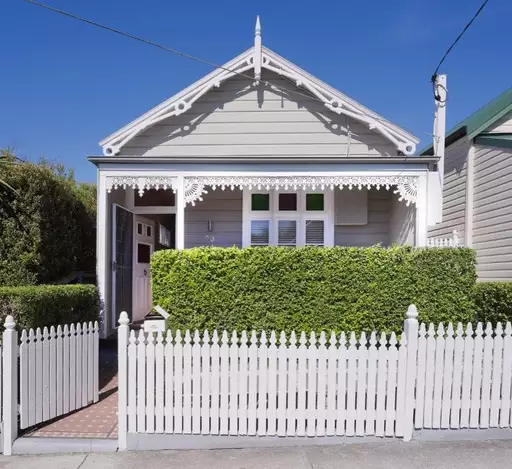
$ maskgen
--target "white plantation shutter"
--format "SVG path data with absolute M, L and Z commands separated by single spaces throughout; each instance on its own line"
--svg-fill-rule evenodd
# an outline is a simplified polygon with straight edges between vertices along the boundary
M 297 243 L 297 224 L 296 220 L 278 220 L 278 245 L 290 245 L 295 246 Z
M 251 220 L 251 245 L 269 245 L 269 220 Z
M 306 220 L 306 236 L 305 245 L 324 245 L 324 220 Z

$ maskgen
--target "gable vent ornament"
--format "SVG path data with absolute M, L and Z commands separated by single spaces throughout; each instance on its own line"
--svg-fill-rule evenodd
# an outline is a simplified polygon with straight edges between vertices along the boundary
M 415 153 L 417 140 L 406 132 L 332 88 L 266 48 L 262 47 L 262 33 L 260 20 L 258 15 L 255 27 L 254 46 L 236 58 L 211 73 L 147 113 L 143 116 L 106 139 L 102 142 L 104 156 L 111 156 L 119 154 L 122 148 L 135 137 L 150 127 L 164 120 L 181 115 L 193 108 L 194 104 L 214 87 L 218 88 L 226 81 L 237 75 L 250 76 L 246 73 L 252 69 L 254 73 L 254 86 L 261 83 L 262 69 L 266 69 L 295 83 L 302 94 L 307 93 L 322 103 L 329 110 L 339 115 L 343 114 L 367 125 L 369 129 L 379 133 L 392 143 L 400 153 L 409 156 Z M 284 95 L 294 96 L 293 92 L 263 81 L 270 89 Z

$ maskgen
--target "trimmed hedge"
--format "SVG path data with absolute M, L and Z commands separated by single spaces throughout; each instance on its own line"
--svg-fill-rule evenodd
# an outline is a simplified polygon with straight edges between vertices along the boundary
M 60 325 L 87 321 L 94 321 L 99 319 L 100 302 L 96 287 L 91 285 L 40 285 L 38 286 L 4 287 L 0 287 L 0 319 L 3 324 L 7 315 L 13 316 L 19 328 L 32 328 L 55 325 Z
M 409 304 L 416 303 L 422 321 L 468 321 L 474 318 L 475 309 L 473 291 L 476 277 L 474 251 L 467 249 L 416 249 L 402 246 L 387 249 L 379 247 L 363 248 L 325 248 L 309 247 L 293 249 L 274 247 L 240 249 L 234 248 L 198 248 L 182 251 L 169 250 L 156 252 L 152 259 L 152 279 L 153 301 L 171 313 L 170 328 L 209 329 L 311 331 L 330 330 L 341 331 L 402 330 L 404 317 Z
M 504 324 L 508 321 L 512 321 L 512 282 L 488 282 L 475 284 L 476 321 L 485 322 L 490 322 L 494 325 L 498 322 Z

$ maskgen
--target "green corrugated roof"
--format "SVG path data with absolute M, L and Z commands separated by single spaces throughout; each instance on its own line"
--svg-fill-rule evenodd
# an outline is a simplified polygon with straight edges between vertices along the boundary
M 511 87 L 484 106 L 449 130 L 446 135 L 445 142 L 447 146 L 453 143 L 460 138 L 466 135 L 471 139 L 480 133 L 484 131 L 495 122 L 512 110 L 512 87 Z M 420 155 L 428 155 L 433 153 L 432 145 L 429 146 L 420 151 Z

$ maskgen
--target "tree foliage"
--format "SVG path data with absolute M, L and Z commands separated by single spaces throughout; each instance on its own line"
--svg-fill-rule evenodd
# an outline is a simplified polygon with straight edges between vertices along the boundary
M 53 165 L 42 159 L 38 164 L 23 162 L 2 166 L 2 178 L 18 192 L 3 192 L 0 207 L 0 285 L 24 285 L 56 282 L 79 270 L 93 271 L 95 264 L 95 186 L 91 184 L 81 184 L 76 182 L 72 171 L 68 171 L 61 165 Z M 5 162 L 15 162 L 15 156 L 10 152 L 3 149 L 1 153 Z

